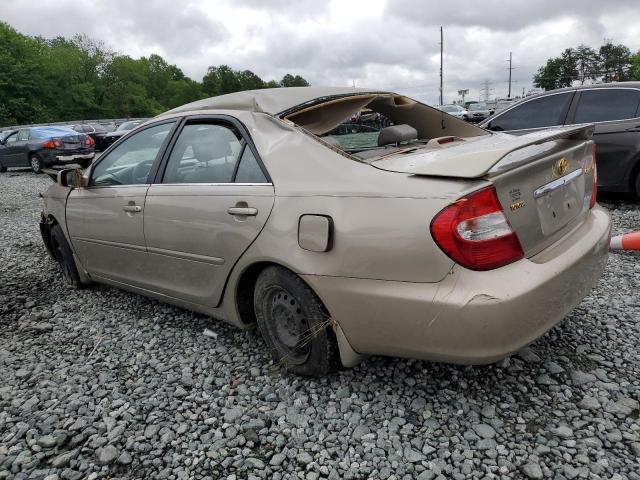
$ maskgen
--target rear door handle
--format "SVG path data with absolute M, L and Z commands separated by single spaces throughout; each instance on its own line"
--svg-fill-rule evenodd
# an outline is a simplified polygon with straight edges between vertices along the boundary
M 256 208 L 250 207 L 230 207 L 227 211 L 229 215 L 240 216 L 255 216 L 258 214 L 258 210 Z
M 123 211 L 127 212 L 138 213 L 142 211 L 142 207 L 137 205 L 126 205 L 123 207 Z

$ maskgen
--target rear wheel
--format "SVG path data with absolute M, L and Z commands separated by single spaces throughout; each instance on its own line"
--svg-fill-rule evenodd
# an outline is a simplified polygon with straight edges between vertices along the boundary
M 58 263 L 62 271 L 63 277 L 66 283 L 74 287 L 79 288 L 83 286 L 74 260 L 72 251 L 60 226 L 55 224 L 51 229 L 51 244 L 54 257 Z
M 315 294 L 298 276 L 281 267 L 273 266 L 265 269 L 258 277 L 254 294 L 254 304 L 258 326 L 264 339 L 272 353 L 274 361 L 290 372 L 303 376 L 314 377 L 321 377 L 335 371 L 339 365 L 336 339 L 331 327 L 331 319 L 319 298 Z
M 42 172 L 43 164 L 41 159 L 36 154 L 32 154 L 30 157 L 30 165 L 34 173 L 38 174 Z

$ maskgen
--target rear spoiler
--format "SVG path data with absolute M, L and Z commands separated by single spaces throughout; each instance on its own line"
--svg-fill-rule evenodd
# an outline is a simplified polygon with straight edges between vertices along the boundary
M 588 141 L 592 139 L 594 124 L 585 125 L 547 129 L 517 136 L 505 133 L 494 133 L 488 136 L 475 137 L 447 148 L 425 151 L 402 155 L 395 155 L 372 162 L 371 165 L 379 169 L 410 174 L 462 178 L 478 178 L 512 169 L 522 163 L 530 161 L 554 147 L 549 143 L 560 139 Z

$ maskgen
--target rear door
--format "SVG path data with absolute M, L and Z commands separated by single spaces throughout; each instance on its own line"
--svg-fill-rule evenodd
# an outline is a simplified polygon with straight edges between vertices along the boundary
M 29 166 L 29 142 L 30 132 L 28 128 L 24 129 L 20 129 L 18 132 L 16 141 L 13 146 L 13 150 L 12 161 L 14 166 Z
M 145 203 L 144 228 L 152 271 L 147 277 L 149 289 L 168 295 L 203 305 L 215 306 L 219 303 L 227 277 L 237 260 L 259 234 L 269 216 L 274 200 L 274 188 L 244 127 L 232 117 L 220 116 L 216 117 L 198 117 L 188 119 L 166 157 L 157 181 L 149 189 Z
M 640 155 L 640 121 L 638 109 L 640 104 L 640 90 L 629 88 L 616 88 L 598 88 L 579 91 L 575 109 L 570 114 L 569 122 L 576 124 L 595 123 L 594 140 L 597 145 L 598 179 L 598 186 L 608 190 L 627 190 L 631 184 L 631 175 L 635 168 L 637 159 Z
M 564 125 L 575 91 L 566 91 L 533 98 L 497 114 L 488 122 L 482 126 L 492 131 L 503 131 L 519 135 L 542 129 Z

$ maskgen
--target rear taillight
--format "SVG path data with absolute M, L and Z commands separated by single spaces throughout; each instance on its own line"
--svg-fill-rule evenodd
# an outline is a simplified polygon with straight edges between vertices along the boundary
M 95 142 L 93 138 L 89 136 L 87 136 L 85 142 L 85 143 L 87 146 L 91 146 L 95 145 Z
M 509 264 L 524 257 L 524 253 L 518 238 L 505 216 L 494 186 L 490 186 L 463 197 L 445 208 L 436 215 L 432 221 L 430 228 L 432 236 L 440 248 L 457 263 L 472 270 L 489 270 Z
M 593 180 L 591 197 L 589 206 L 590 210 L 596 203 L 597 199 L 597 173 L 596 150 L 596 144 L 594 143 L 592 147 L 592 158 L 593 176 Z
M 51 139 L 50 140 L 43 142 L 42 147 L 48 149 L 53 149 L 57 148 L 61 146 L 61 142 L 59 140 Z

